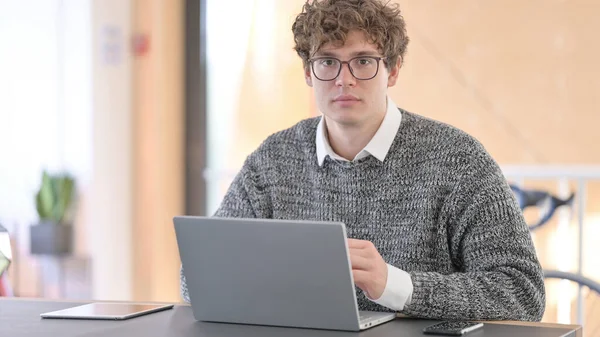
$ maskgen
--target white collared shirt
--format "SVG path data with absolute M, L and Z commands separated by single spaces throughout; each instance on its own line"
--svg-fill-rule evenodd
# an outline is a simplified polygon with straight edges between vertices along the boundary
M 402 116 L 396 105 L 389 96 L 387 99 L 387 110 L 383 120 L 379 128 L 373 137 L 365 147 L 355 156 L 354 161 L 367 157 L 368 155 L 372 155 L 380 161 L 384 161 L 397 134 L 401 122 Z M 370 299 L 374 302 L 393 310 L 402 311 L 404 306 L 409 304 L 412 296 L 413 286 L 410 275 L 406 272 L 391 265 L 387 264 L 388 273 L 386 285 L 383 294 L 377 299 Z M 329 156 L 333 159 L 343 161 L 349 161 L 334 152 L 329 143 L 324 121 L 322 117 L 317 127 L 316 138 L 316 151 L 319 166 L 322 166 L 326 157 Z
M 387 103 L 387 110 L 383 120 L 379 128 L 373 137 L 365 147 L 355 156 L 354 161 L 361 159 L 371 154 L 380 161 L 384 161 L 396 135 L 401 122 L 402 116 L 395 103 L 388 96 Z M 322 118 L 317 126 L 316 141 L 316 149 L 318 162 L 321 167 L 325 158 L 329 156 L 333 159 L 344 161 L 349 161 L 334 152 L 329 143 L 327 133 L 325 126 L 324 118 Z

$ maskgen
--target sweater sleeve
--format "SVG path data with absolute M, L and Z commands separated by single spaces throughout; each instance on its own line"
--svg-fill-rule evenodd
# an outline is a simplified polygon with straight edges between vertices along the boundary
M 252 218 L 257 217 L 249 197 L 248 189 L 253 185 L 249 183 L 253 179 L 248 161 L 234 179 L 229 188 L 220 205 L 213 216 L 218 217 L 223 217 Z M 183 300 L 188 303 L 190 302 L 190 298 L 186 279 L 184 274 L 183 265 L 180 268 L 180 293 Z
M 545 310 L 545 292 L 543 275 L 527 225 L 506 180 L 497 164 L 487 153 L 470 156 L 459 183 L 449 197 L 451 213 L 447 218 L 447 233 L 453 262 L 458 272 L 447 274 L 432 272 L 410 272 L 414 287 L 411 303 L 404 308 L 404 314 L 437 319 L 507 320 L 540 321 Z

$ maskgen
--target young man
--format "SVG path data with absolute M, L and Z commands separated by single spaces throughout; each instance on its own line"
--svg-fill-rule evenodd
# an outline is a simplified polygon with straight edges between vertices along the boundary
M 318 107 L 323 116 L 302 121 L 290 128 L 272 135 L 251 154 L 234 180 L 215 216 L 340 221 L 347 225 L 350 256 L 360 309 L 380 311 L 393 310 L 414 316 L 439 319 L 505 319 L 539 321 L 544 311 L 545 295 L 542 271 L 527 227 L 513 195 L 499 167 L 478 141 L 457 129 L 398 108 L 387 95 L 387 89 L 396 83 L 408 42 L 404 22 L 397 7 L 377 0 L 317 0 L 306 4 L 293 25 L 296 52 L 303 59 L 306 83 L 313 88 Z M 184 277 L 182 272 L 182 291 L 184 299 L 189 301 Z

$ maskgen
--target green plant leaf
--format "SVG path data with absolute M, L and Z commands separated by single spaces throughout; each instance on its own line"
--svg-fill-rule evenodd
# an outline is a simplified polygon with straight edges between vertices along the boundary
M 45 170 L 42 175 L 42 179 L 40 187 L 35 197 L 37 211 L 41 221 L 50 221 L 59 224 L 71 221 L 68 217 L 75 197 L 75 180 L 69 174 L 55 175 L 51 175 Z
M 59 218 L 58 218 L 61 223 L 70 221 L 66 217 L 73 200 L 74 190 L 74 179 L 67 175 L 60 178 L 59 179 L 58 189 L 57 194 L 58 198 L 57 203 L 57 211 Z
M 45 170 L 42 176 L 42 180 L 40 188 L 36 196 L 36 206 L 40 220 L 50 221 L 53 220 L 52 213 L 53 215 L 54 194 L 53 192 L 51 178 Z

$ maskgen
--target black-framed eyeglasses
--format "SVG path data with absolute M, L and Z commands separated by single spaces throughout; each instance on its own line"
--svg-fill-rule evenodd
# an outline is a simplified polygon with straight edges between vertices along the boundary
M 321 81 L 330 81 L 336 79 L 340 74 L 343 64 L 347 64 L 352 75 L 359 80 L 369 80 L 373 78 L 377 75 L 379 67 L 379 61 L 387 59 L 386 57 L 364 56 L 357 56 L 345 62 L 333 57 L 317 57 L 309 60 L 314 76 Z

